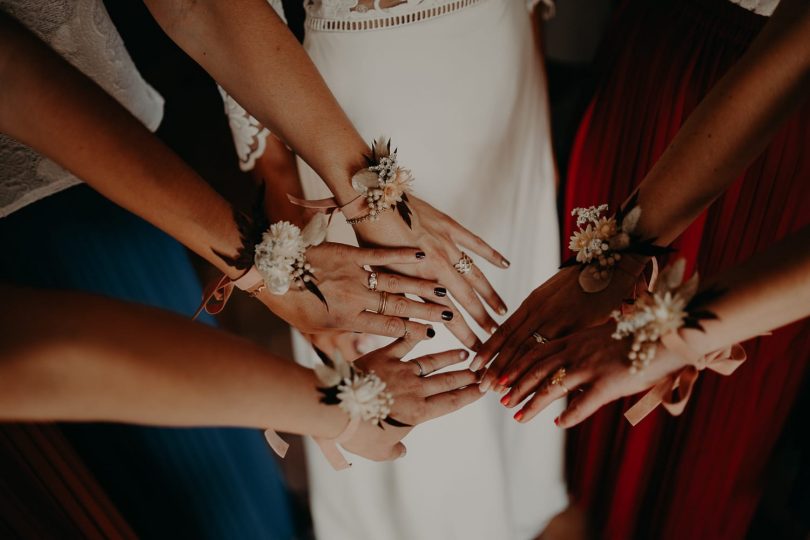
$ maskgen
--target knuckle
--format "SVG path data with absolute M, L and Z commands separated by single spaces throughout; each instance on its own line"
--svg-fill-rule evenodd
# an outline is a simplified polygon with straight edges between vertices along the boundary
M 405 314 L 408 308 L 408 302 L 404 297 L 399 297 L 394 300 L 393 305 L 395 315 L 401 316 Z
M 384 324 L 384 329 L 388 334 L 393 335 L 400 335 L 403 331 L 404 322 L 398 319 L 394 318 L 387 318 Z
M 401 286 L 401 282 L 400 278 L 394 275 L 389 275 L 386 279 L 386 286 L 388 291 L 393 292 L 399 291 Z

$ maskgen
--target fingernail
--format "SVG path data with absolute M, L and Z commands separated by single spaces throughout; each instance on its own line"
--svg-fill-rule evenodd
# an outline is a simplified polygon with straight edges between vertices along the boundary
M 509 268 L 511 264 L 507 259 L 504 258 L 501 260 L 501 264 L 503 268 Z
M 503 376 L 497 381 L 499 386 L 504 386 L 508 383 L 509 379 L 510 378 L 506 375 L 504 376 Z
M 442 287 L 438 287 L 434 289 L 434 292 L 435 296 L 440 297 L 444 297 L 448 294 L 447 293 L 446 289 Z
M 400 454 L 399 458 L 402 458 L 406 456 L 407 452 L 407 447 L 403 448 Z
M 496 326 L 492 326 L 491 328 L 490 326 L 489 332 L 490 334 L 494 334 L 497 331 L 498 327 Z
M 454 315 L 451 311 L 443 311 L 441 315 L 442 319 L 446 321 L 448 321 L 452 320 Z
M 476 357 L 472 362 L 470 365 L 470 370 L 474 372 L 476 372 L 482 367 L 480 358 Z
M 426 255 L 424 252 L 420 251 L 417 251 L 415 255 L 417 259 L 423 259 L 427 256 Z
M 507 313 L 507 308 L 503 306 L 502 306 L 498 309 L 498 313 L 503 316 L 504 315 Z
M 500 400 L 500 403 L 505 406 L 508 404 L 511 398 L 511 393 L 507 393 L 507 394 L 503 396 Z
M 429 338 L 433 338 L 435 335 L 435 331 L 432 327 L 428 327 L 427 332 L 426 331 L 428 339 Z
M 524 416 L 524 412 L 521 410 L 522 411 L 518 411 L 513 417 L 516 421 L 520 422 Z
M 466 351 L 460 351 L 459 356 L 461 360 L 465 360 L 468 356 L 470 354 Z M 475 371 L 474 369 L 473 371 Z
M 479 389 L 481 393 L 485 393 L 489 390 L 491 383 L 489 378 L 484 378 L 479 385 Z
M 555 425 L 559 426 L 559 422 L 560 420 L 559 416 L 554 419 L 554 421 Z

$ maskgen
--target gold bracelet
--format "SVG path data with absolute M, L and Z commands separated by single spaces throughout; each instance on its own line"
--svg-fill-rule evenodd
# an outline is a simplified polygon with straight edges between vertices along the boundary
M 355 218 L 347 218 L 346 221 L 349 225 L 355 225 L 366 222 L 370 221 L 374 221 L 379 218 L 380 214 L 384 212 L 392 210 L 394 208 L 386 208 L 381 210 L 378 214 L 374 215 L 370 214 L 366 214 Z

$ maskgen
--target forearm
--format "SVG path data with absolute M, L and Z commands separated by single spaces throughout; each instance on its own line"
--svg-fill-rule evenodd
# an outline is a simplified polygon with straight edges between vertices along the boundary
M 273 356 L 247 341 L 161 311 L 84 294 L 0 287 L 6 306 L 0 315 L 0 417 L 7 420 L 38 421 L 108 421 L 171 426 L 234 426 L 268 428 L 297 433 L 334 437 L 348 421 L 339 408 L 320 405 L 313 372 Z
M 717 198 L 751 161 L 763 151 L 779 127 L 806 99 L 810 84 L 810 5 L 804 0 L 783 0 L 771 19 L 744 55 L 715 86 L 688 118 L 673 141 L 643 181 L 639 189 L 639 204 L 643 210 L 637 231 L 647 238 L 657 238 L 659 244 L 665 245 L 675 239 L 713 200 Z
M 265 208 L 271 221 L 287 220 L 301 227 L 305 226 L 307 221 L 304 209 L 291 203 L 286 195 L 292 195 L 299 198 L 305 198 L 298 174 L 296 159 L 295 155 L 277 138 L 270 135 L 267 139 L 265 149 L 262 155 L 256 160 L 254 168 L 251 173 L 257 181 L 265 185 Z
M 304 50 L 265 0 L 255 0 L 192 2 L 146 0 L 147 6 L 169 36 L 207 71 L 250 113 L 286 143 L 319 174 L 342 204 L 358 196 L 349 183 L 352 173 L 364 166 L 363 154 L 368 152 L 368 146 L 354 128 L 336 101 Z
M 754 257 L 745 263 L 721 274 L 706 282 L 703 287 L 724 291 L 719 297 L 699 309 L 705 309 L 717 315 L 717 319 L 700 321 L 706 332 L 686 329 L 682 334 L 698 353 L 706 353 L 762 334 L 810 316 L 810 227 L 806 227 L 799 232 L 785 239 L 770 249 Z
M 233 272 L 212 250 L 232 255 L 240 243 L 230 205 L 179 158 L 112 98 L 7 15 L 0 13 L 0 131 L 26 144 L 68 169 L 106 197 L 164 230 L 188 247 L 225 271 Z

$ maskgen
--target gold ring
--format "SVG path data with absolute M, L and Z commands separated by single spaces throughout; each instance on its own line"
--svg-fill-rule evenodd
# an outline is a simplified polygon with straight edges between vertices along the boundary
M 419 377 L 423 377 L 427 374 L 424 369 L 421 363 L 417 360 L 413 360 L 413 362 L 417 365 L 419 369 L 419 373 L 418 375 Z
M 377 274 L 377 273 L 372 271 L 368 276 L 368 289 L 372 291 L 376 291 L 378 283 Z
M 380 300 L 378 308 L 376 312 L 378 314 L 384 314 L 385 308 L 387 303 L 387 299 L 388 293 L 384 291 L 379 293 L 380 295 Z
M 569 394 L 569 389 L 564 385 L 564 381 L 566 376 L 566 369 L 563 367 L 557 370 L 554 374 L 551 380 L 550 385 L 554 386 L 558 386 L 563 389 L 565 394 Z

